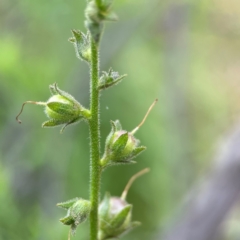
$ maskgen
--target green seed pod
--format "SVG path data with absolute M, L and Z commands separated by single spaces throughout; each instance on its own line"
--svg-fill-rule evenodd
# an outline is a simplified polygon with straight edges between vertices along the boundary
M 52 85 L 50 85 L 50 92 L 51 92 L 53 96 L 49 98 L 50 99 L 46 102 L 40 102 L 28 101 L 23 104 L 20 112 L 16 118 L 16 119 L 20 124 L 21 122 L 18 118 L 22 112 L 23 110 L 24 105 L 28 103 L 39 105 L 41 105 L 45 107 L 45 112 L 48 117 L 50 120 L 47 121 L 42 124 L 42 127 L 53 127 L 64 124 L 63 129 L 62 127 L 61 132 L 69 125 L 78 122 L 83 119 L 90 119 L 91 115 L 89 110 L 84 108 L 76 99 L 69 94 L 63 91 L 58 88 L 56 83 Z
M 113 238 L 117 238 L 133 229 L 141 224 L 140 222 L 132 222 L 132 205 L 125 200 L 129 189 L 136 178 L 149 171 L 149 169 L 144 169 L 138 173 L 133 176 L 129 181 L 124 190 L 121 197 L 113 197 L 108 193 L 106 193 L 104 198 L 102 202 L 100 203 L 99 208 L 99 228 L 98 239 L 103 240 Z
M 91 205 L 90 201 L 82 199 L 83 198 L 74 198 L 76 199 L 69 200 L 65 202 L 61 203 L 58 203 L 57 206 L 63 208 L 67 210 L 67 215 L 63 218 L 60 219 L 60 223 L 61 222 L 65 225 L 70 225 L 71 227 L 71 232 L 73 236 L 75 232 L 78 225 L 83 222 L 87 219 L 91 210 Z
M 157 98 L 152 105 L 151 105 L 142 121 L 135 129 L 130 132 L 123 130 L 119 121 L 111 122 L 112 126 L 112 127 L 111 131 L 106 140 L 105 147 L 105 151 L 100 163 L 103 169 L 109 166 L 119 164 L 124 164 L 135 163 L 135 162 L 131 160 L 134 158 L 146 149 L 146 147 L 144 146 L 139 146 L 140 142 L 139 140 L 134 137 L 135 132 L 139 129 L 146 119 L 149 113 L 157 101 Z

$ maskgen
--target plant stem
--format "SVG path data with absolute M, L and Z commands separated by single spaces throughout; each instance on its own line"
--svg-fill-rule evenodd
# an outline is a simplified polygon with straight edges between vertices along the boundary
M 91 207 L 92 207 L 90 215 L 90 240 L 97 240 L 98 228 L 98 209 L 100 190 L 100 166 L 99 161 L 100 155 L 99 148 L 100 150 L 99 143 L 100 138 L 99 123 L 99 96 L 98 83 L 99 73 L 98 46 L 91 37 L 91 73 L 90 96 L 90 105 L 92 117 L 89 121 L 90 133 L 90 146 L 91 150 L 90 163 L 90 195 Z
M 95 0 L 96 4 L 98 7 L 99 9 L 101 5 L 101 0 Z

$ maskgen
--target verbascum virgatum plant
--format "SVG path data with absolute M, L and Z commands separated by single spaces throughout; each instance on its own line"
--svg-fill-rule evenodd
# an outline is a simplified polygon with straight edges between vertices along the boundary
M 129 188 L 128 186 L 120 198 L 116 197 L 112 197 L 107 193 L 101 203 L 99 203 L 100 195 L 100 183 L 102 172 L 110 166 L 121 164 L 125 164 L 134 163 L 133 159 L 147 148 L 144 146 L 140 146 L 140 142 L 134 135 L 144 122 L 157 100 L 155 100 L 148 110 L 143 120 L 135 129 L 130 132 L 123 130 L 119 120 L 111 121 L 112 129 L 105 142 L 105 150 L 102 158 L 100 155 L 100 92 L 106 89 L 117 85 L 126 75 L 121 75 L 111 68 L 107 71 L 103 71 L 101 76 L 99 73 L 99 45 L 103 31 L 104 21 L 116 21 L 117 17 L 115 13 L 111 11 L 113 0 L 90 0 L 87 4 L 85 12 L 86 19 L 85 24 L 87 30 L 85 34 L 79 30 L 72 30 L 72 37 L 68 40 L 73 44 L 77 58 L 87 63 L 89 67 L 90 75 L 90 105 L 88 109 L 84 107 L 71 95 L 59 88 L 56 83 L 50 85 L 50 91 L 52 95 L 47 102 L 27 101 L 23 104 L 20 112 L 16 118 L 19 123 L 22 123 L 18 118 L 27 103 L 43 106 L 46 114 L 49 120 L 43 123 L 41 127 L 53 127 L 62 125 L 61 133 L 68 126 L 81 121 L 85 120 L 89 126 L 90 134 L 90 194 L 89 201 L 78 197 L 58 204 L 56 205 L 67 210 L 67 215 L 59 220 L 65 225 L 70 226 L 69 239 L 71 235 L 75 234 L 77 226 L 89 218 L 90 226 L 90 240 L 102 240 L 119 237 L 139 225 L 139 222 L 132 222 L 132 205 L 127 203 L 126 198 L 126 194 Z M 147 172 L 144 169 L 143 172 L 133 176 L 133 180 L 140 174 Z

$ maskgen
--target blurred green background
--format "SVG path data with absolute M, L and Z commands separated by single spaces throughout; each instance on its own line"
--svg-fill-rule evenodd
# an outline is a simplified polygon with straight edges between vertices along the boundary
M 136 181 L 129 192 L 128 201 L 133 204 L 133 219 L 143 222 L 141 226 L 122 238 L 123 240 L 154 239 L 157 232 L 162 231 L 172 217 L 187 192 L 196 181 L 207 169 L 211 161 L 217 141 L 235 121 L 239 114 L 240 86 L 240 2 L 236 0 L 204 0 L 200 1 L 182 0 L 116 0 L 113 6 L 119 17 L 119 22 L 106 24 L 101 49 L 101 70 L 107 70 L 111 67 L 122 74 L 127 73 L 128 77 L 115 87 L 102 92 L 101 101 L 101 147 L 103 152 L 105 138 L 110 130 L 110 120 L 120 120 L 124 129 L 131 130 L 138 124 L 155 98 L 160 98 L 158 103 L 143 126 L 136 135 L 148 149 L 136 159 L 138 163 L 134 165 L 110 168 L 102 174 L 101 195 L 108 191 L 119 197 L 130 176 L 146 167 L 151 167 L 151 172 Z M 63 134 L 59 134 L 60 128 L 42 129 L 40 124 L 47 119 L 40 106 L 27 105 L 21 117 L 22 125 L 14 120 L 25 100 L 46 101 L 50 95 L 48 86 L 56 81 L 60 88 L 70 93 L 85 106 L 89 106 L 89 77 L 87 65 L 76 58 L 73 47 L 67 40 L 71 35 L 70 29 L 84 29 L 84 17 L 85 1 L 43 0 L 1 0 L 0 7 L 0 134 L 0 240 L 46 240 L 50 239 L 67 240 L 68 228 L 57 221 L 67 213 L 56 207 L 56 203 L 76 197 L 88 198 L 89 176 L 89 146 L 88 127 L 84 122 L 66 129 Z M 88 239 L 88 221 L 78 228 L 76 239 Z

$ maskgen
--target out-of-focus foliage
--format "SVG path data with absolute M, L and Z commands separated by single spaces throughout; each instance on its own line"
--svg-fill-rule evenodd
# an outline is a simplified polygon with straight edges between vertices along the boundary
M 134 165 L 109 168 L 104 172 L 102 180 L 102 197 L 106 190 L 119 197 L 129 178 L 136 172 L 145 167 L 149 167 L 153 170 L 135 183 L 129 193 L 128 202 L 133 204 L 133 219 L 142 222 L 142 226 L 125 236 L 124 240 L 153 239 L 157 231 L 161 231 L 192 184 L 206 169 L 211 159 L 216 141 L 235 120 L 239 113 L 240 79 L 240 2 L 235 0 L 210 0 L 206 1 L 174 0 L 139 0 L 125 1 L 115 1 L 114 11 L 118 13 L 120 21 L 106 24 L 101 51 L 101 70 L 107 71 L 111 67 L 119 72 L 128 74 L 121 84 L 102 92 L 101 105 L 101 115 L 102 153 L 105 139 L 110 130 L 110 120 L 120 119 L 124 129 L 131 130 L 139 123 L 152 101 L 158 96 L 159 101 L 144 125 L 135 136 L 149 149 L 136 159 L 138 163 Z M 88 106 L 89 86 L 89 77 L 87 65 L 76 58 L 73 48 L 67 40 L 71 35 L 70 29 L 83 29 L 85 1 L 2 0 L 0 11 L 0 133 L 0 240 L 45 239 L 67 240 L 68 229 L 57 220 L 64 214 L 55 205 L 59 202 L 76 197 L 88 198 L 89 158 L 88 127 L 84 122 L 68 128 L 63 134 L 59 133 L 60 129 L 42 129 L 41 124 L 46 118 L 40 106 L 27 105 L 21 118 L 23 122 L 20 126 L 15 120 L 22 103 L 27 100 L 46 101 L 49 96 L 48 86 L 56 81 L 61 88 L 70 93 L 85 106 Z M 88 222 L 78 228 L 76 239 L 88 239 Z

